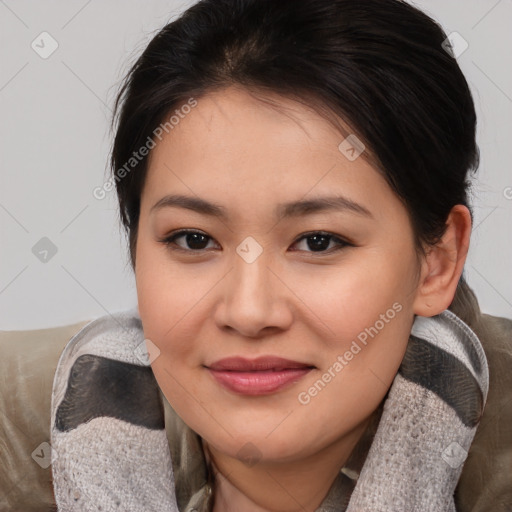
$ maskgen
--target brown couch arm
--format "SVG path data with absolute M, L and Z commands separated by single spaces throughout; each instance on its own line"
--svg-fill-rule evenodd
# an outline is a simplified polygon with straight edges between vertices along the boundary
M 44 445 L 38 448 L 41 443 L 49 443 L 51 400 L 53 379 L 59 357 L 67 342 L 89 321 L 85 321 L 71 325 L 47 329 L 20 331 L 0 331 L 0 512 L 44 512 L 56 510 L 52 484 L 51 465 L 47 466 L 49 451 Z M 39 448 L 33 458 L 32 453 Z
M 458 512 L 512 512 L 512 320 L 486 314 L 482 314 L 472 328 L 480 339 L 488 360 L 489 370 L 489 391 L 486 405 L 456 489 L 456 504 Z

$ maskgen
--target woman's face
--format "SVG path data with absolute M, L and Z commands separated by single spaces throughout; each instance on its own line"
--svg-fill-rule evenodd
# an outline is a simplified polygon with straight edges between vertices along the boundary
M 292 100 L 275 96 L 287 113 L 260 102 L 241 88 L 232 87 L 203 96 L 194 107 L 184 109 L 152 151 L 142 197 L 136 254 L 136 281 L 140 313 L 145 335 L 161 351 L 151 365 L 163 394 L 182 419 L 210 444 L 228 456 L 288 461 L 310 456 L 339 441 L 364 423 L 382 400 L 401 363 L 413 320 L 418 268 L 411 225 L 406 210 L 379 173 L 348 147 L 339 133 L 324 118 Z M 195 230 L 199 235 L 183 233 L 171 237 L 181 230 Z

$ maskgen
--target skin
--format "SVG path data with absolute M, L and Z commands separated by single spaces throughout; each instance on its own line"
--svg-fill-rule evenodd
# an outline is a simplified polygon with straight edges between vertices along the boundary
M 314 511 L 322 501 L 392 382 L 405 351 L 414 315 L 432 316 L 446 309 L 452 300 L 468 249 L 471 220 L 467 208 L 457 205 L 451 212 L 445 237 L 418 261 L 408 212 L 380 174 L 362 156 L 351 162 L 337 149 L 344 136 L 313 110 L 288 98 L 271 96 L 282 108 L 274 108 L 240 87 L 233 86 L 201 97 L 197 105 L 152 149 L 145 186 L 142 192 L 135 267 L 138 302 L 145 335 L 161 352 L 151 365 L 165 397 L 182 419 L 202 437 L 206 453 L 219 473 L 214 512 Z M 239 355 L 250 359 L 265 355 L 274 355 L 315 366 L 309 374 L 271 395 L 242 396 L 219 386 L 205 366 L 226 357 Z M 402 308 L 306 406 L 298 401 L 298 393 L 306 391 L 350 348 L 352 342 L 397 302 Z M 322 211 L 286 218 L 276 217 L 274 209 L 281 203 L 326 196 L 341 195 L 369 210 L 370 216 L 349 210 Z M 150 209 L 167 194 L 181 194 L 210 201 L 225 208 L 227 218 L 221 219 L 176 206 Z M 191 246 L 184 235 L 169 246 L 160 240 L 181 229 L 196 229 L 207 235 Z M 263 252 L 249 264 L 236 250 L 248 236 L 256 240 Z M 303 234 L 322 230 L 333 235 L 318 252 Z M 248 464 L 236 456 L 245 444 L 258 463 Z M 339 246 L 336 236 L 354 245 Z

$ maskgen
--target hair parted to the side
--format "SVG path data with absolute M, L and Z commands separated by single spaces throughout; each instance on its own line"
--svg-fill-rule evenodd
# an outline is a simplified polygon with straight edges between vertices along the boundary
M 423 12 L 401 0 L 201 0 L 159 31 L 127 74 L 115 103 L 113 124 L 117 124 L 110 162 L 112 173 L 116 173 L 148 139 L 171 112 L 193 98 L 197 101 L 206 93 L 236 84 L 264 96 L 265 91 L 291 98 L 310 106 L 329 119 L 342 119 L 366 146 L 365 156 L 371 160 L 406 206 L 414 228 L 419 254 L 425 245 L 435 243 L 444 232 L 448 213 L 455 204 L 470 206 L 468 201 L 469 173 L 478 169 L 479 153 L 476 143 L 476 114 L 469 86 L 456 61 L 441 45 L 447 36 L 440 26 Z M 116 180 L 120 219 L 128 235 L 131 264 L 134 269 L 141 195 L 146 176 L 148 157 L 144 157 L 125 177 Z M 453 303 L 467 295 L 469 289 L 462 277 Z

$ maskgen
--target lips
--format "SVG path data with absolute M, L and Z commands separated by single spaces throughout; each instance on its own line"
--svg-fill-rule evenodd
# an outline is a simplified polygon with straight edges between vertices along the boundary
M 209 368 L 213 370 L 236 371 L 240 372 L 261 371 L 269 370 L 278 371 L 287 369 L 310 368 L 313 366 L 302 363 L 277 357 L 264 356 L 256 359 L 251 360 L 240 357 L 233 357 L 220 360 L 210 365 Z
M 266 356 L 251 360 L 240 357 L 233 357 L 220 360 L 207 367 L 214 379 L 225 388 L 236 393 L 248 395 L 259 395 L 273 393 L 291 385 L 299 380 L 312 370 L 314 366 L 299 362 L 271 356 Z

